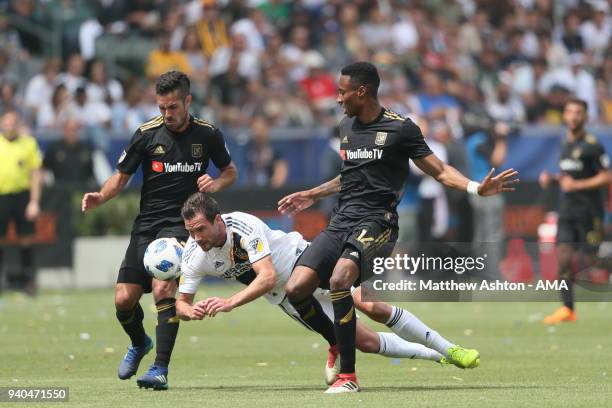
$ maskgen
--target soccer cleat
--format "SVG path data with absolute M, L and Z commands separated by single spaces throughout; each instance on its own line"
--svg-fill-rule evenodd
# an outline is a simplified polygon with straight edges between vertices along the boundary
M 444 359 L 449 363 L 453 364 L 456 366 L 463 369 L 470 368 L 475 368 L 479 366 L 480 362 L 480 358 L 478 350 L 473 349 L 466 349 L 460 346 L 456 345 L 451 347 L 447 351 L 447 357 Z
M 449 359 L 443 356 L 438 362 L 441 366 L 444 366 L 453 364 Z
M 571 309 L 566 306 L 563 306 L 555 311 L 554 313 L 550 315 L 545 317 L 543 321 L 546 324 L 558 324 L 564 322 L 574 322 L 577 318 L 577 314 Z
M 357 392 L 361 391 L 360 387 L 357 381 L 355 373 L 350 374 L 338 374 L 336 381 L 324 392 L 328 394 L 350 393 Z
M 118 371 L 118 377 L 123 380 L 128 379 L 136 374 L 140 363 L 142 359 L 153 347 L 153 343 L 152 339 L 147 336 L 146 337 L 144 346 L 132 346 L 128 347 L 128 351 L 121 362 Z
M 339 354 L 338 349 L 336 344 L 328 349 L 328 356 L 327 361 L 325 367 L 325 379 L 327 385 L 331 385 L 336 381 L 338 373 L 340 372 L 340 365 Z
M 168 390 L 168 382 L 167 378 L 168 374 L 168 368 L 154 365 L 151 365 L 148 371 L 136 381 L 139 388 L 144 388 L 148 389 L 151 388 L 155 390 Z

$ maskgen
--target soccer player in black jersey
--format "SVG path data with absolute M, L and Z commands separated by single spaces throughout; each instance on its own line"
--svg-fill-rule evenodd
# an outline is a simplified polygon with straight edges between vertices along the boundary
M 325 337 L 336 337 L 340 359 L 340 373 L 337 380 L 326 392 L 331 393 L 354 392 L 360 390 L 355 373 L 355 315 L 351 287 L 359 284 L 361 260 L 368 261 L 377 250 L 397 239 L 397 214 L 396 210 L 408 173 L 410 158 L 423 171 L 445 185 L 474 194 L 486 196 L 514 190 L 512 185 L 519 181 L 515 177 L 518 173 L 511 168 L 494 177 L 494 168 L 480 184 L 465 177 L 454 168 L 442 162 L 430 151 L 418 126 L 381 106 L 376 95 L 380 81 L 375 65 L 367 62 L 357 62 L 342 68 L 339 81 L 337 102 L 343 107 L 346 116 L 340 123 L 340 151 L 344 164 L 339 176 L 313 189 L 288 195 L 279 201 L 279 212 L 292 214 L 310 206 L 318 199 L 339 192 L 339 199 L 328 227 L 319 234 L 303 254 L 286 286 L 287 298 L 306 322 Z M 312 295 L 317 287 L 330 288 L 335 317 L 332 325 L 327 323 L 320 305 Z
M 563 306 L 543 320 L 547 325 L 577 320 L 574 308 L 572 258 L 576 250 L 582 250 L 584 265 L 593 266 L 597 261 L 597 252 L 603 236 L 604 196 L 603 191 L 610 182 L 609 168 L 609 159 L 603 147 L 594 136 L 586 132 L 584 127 L 587 119 L 587 103 L 579 99 L 569 99 L 564 108 L 563 119 L 568 129 L 565 139 L 562 143 L 559 165 L 561 172 L 560 176 L 552 176 L 545 172 L 541 174 L 539 180 L 542 187 L 546 188 L 554 180 L 558 181 L 563 194 L 560 205 L 557 235 L 557 253 L 559 277 L 568 287 L 560 289 Z
M 175 306 L 176 282 L 153 279 L 146 273 L 143 263 L 144 252 L 150 242 L 160 237 L 175 237 L 180 241 L 186 241 L 188 237 L 181 216 L 182 203 L 195 191 L 214 193 L 230 185 L 237 179 L 237 170 L 230 157 L 221 131 L 209 122 L 194 117 L 188 112 L 192 98 L 190 94 L 190 81 L 183 72 L 169 71 L 159 77 L 156 83 L 156 97 L 161 115 L 142 125 L 136 132 L 118 160 L 117 171 L 105 182 L 100 191 L 85 194 L 82 201 L 82 212 L 96 208 L 120 193 L 141 164 L 144 178 L 141 192 L 140 211 L 134 222 L 129 245 L 119 271 L 115 296 L 116 316 L 132 343 L 119 368 L 118 375 L 120 379 L 128 379 L 136 373 L 141 360 L 153 347 L 153 342 L 146 334 L 142 323 L 144 315 L 139 300 L 143 293 L 153 292 L 158 314 L 156 359 L 146 374 L 137 380 L 139 387 L 167 389 L 168 365 L 178 330 Z M 220 171 L 218 178 L 214 179 L 205 173 L 210 159 Z

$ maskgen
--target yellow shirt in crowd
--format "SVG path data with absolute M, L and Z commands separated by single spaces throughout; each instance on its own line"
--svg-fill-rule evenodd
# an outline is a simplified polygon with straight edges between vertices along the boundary
M 15 139 L 11 141 L 7 139 L 4 135 L 0 134 L 0 195 L 19 193 L 30 189 L 31 172 L 36 169 L 40 168 L 42 164 L 42 157 L 37 142 L 33 137 L 26 135 L 20 135 Z
M 149 55 L 146 69 L 148 77 L 154 78 L 168 71 L 175 70 L 181 71 L 189 76 L 192 70 L 187 55 L 183 52 L 179 51 L 167 52 L 167 53 L 160 50 L 153 50 Z

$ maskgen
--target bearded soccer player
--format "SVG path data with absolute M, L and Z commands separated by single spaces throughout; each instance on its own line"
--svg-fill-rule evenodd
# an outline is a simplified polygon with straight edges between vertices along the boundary
M 554 176 L 544 172 L 539 176 L 540 185 L 546 189 L 553 180 L 559 182 L 562 193 L 557 232 L 557 253 L 559 277 L 567 287 L 560 290 L 563 306 L 544 319 L 544 323 L 551 324 L 575 321 L 577 317 L 574 307 L 574 276 L 571 259 L 576 251 L 581 251 L 583 255 L 583 265 L 592 266 L 596 264 L 598 249 L 603 237 L 604 189 L 610 184 L 609 159 L 603 147 L 596 138 L 585 130 L 588 106 L 585 101 L 578 99 L 570 99 L 564 107 L 563 118 L 568 129 L 565 139 L 562 143 L 559 165 L 562 174 Z
M 356 319 L 351 288 L 360 284 L 361 261 L 368 266 L 374 256 L 381 256 L 380 250 L 388 250 L 397 239 L 397 207 L 408 173 L 410 158 L 424 172 L 446 186 L 482 196 L 488 196 L 514 190 L 513 185 L 518 182 L 516 170 L 510 169 L 495 176 L 493 168 L 481 183 L 469 180 L 454 168 L 442 162 L 429 149 L 418 126 L 409 119 L 403 118 L 380 105 L 377 95 L 380 80 L 376 67 L 369 62 L 356 62 L 343 68 L 339 78 L 337 102 L 343 107 L 346 116 L 340 123 L 340 151 L 343 161 L 340 176 L 313 189 L 288 195 L 279 201 L 279 212 L 292 214 L 308 207 L 320 198 L 339 193 L 339 200 L 327 228 L 317 236 L 301 257 L 285 288 L 289 301 L 309 326 L 327 328 L 320 323 L 325 317 L 320 305 L 313 295 L 317 287 L 330 290 L 334 313 L 334 328 L 340 356 L 340 375 L 325 393 L 342 393 L 359 391 L 355 368 Z M 476 364 L 477 354 L 469 358 Z
M 237 179 L 237 170 L 232 162 L 221 131 L 210 123 L 192 116 L 189 112 L 191 100 L 189 79 L 183 72 L 169 71 L 159 77 L 156 83 L 156 97 L 161 115 L 142 125 L 135 133 L 118 161 L 116 173 L 105 182 L 100 191 L 85 194 L 82 201 L 82 212 L 96 208 L 120 193 L 128 182 L 132 174 L 142 165 L 143 181 L 141 192 L 140 211 L 133 225 L 130 242 L 119 271 L 115 295 L 116 316 L 132 343 L 118 369 L 118 377 L 123 380 L 128 379 L 135 374 L 142 359 L 153 347 L 153 340 L 146 335 L 143 325 L 144 313 L 139 301 L 143 293 L 153 292 L 158 314 L 156 333 L 157 344 L 155 361 L 144 375 L 137 380 L 137 386 L 159 390 L 168 388 L 168 367 L 179 326 L 175 306 L 176 281 L 161 281 L 150 277 L 144 269 L 143 260 L 144 253 L 149 243 L 160 237 L 174 237 L 184 242 L 189 238 L 180 214 L 183 202 L 195 191 L 216 192 L 232 184 Z M 215 180 L 206 172 L 210 159 L 221 172 Z
M 237 212 L 222 214 L 216 201 L 205 193 L 194 193 L 185 203 L 182 210 L 185 226 L 190 235 L 184 250 L 181 267 L 182 276 L 179 288 L 180 295 L 176 302 L 177 314 L 182 320 L 201 320 L 208 316 L 212 317 L 221 312 L 229 312 L 262 296 L 295 320 L 310 329 L 286 298 L 284 288 L 295 264 L 308 244 L 298 232 L 287 233 L 277 230 L 272 230 L 260 219 L 247 213 Z M 453 364 L 461 368 L 473 368 L 477 365 L 466 365 L 464 360 L 455 360 L 456 352 L 448 354 L 448 349 L 465 350 L 450 342 L 405 310 L 381 302 L 361 303 L 360 288 L 353 293 L 357 309 L 375 320 L 383 323 L 392 317 L 405 316 L 410 324 L 398 331 L 396 327 L 390 326 L 395 333 L 375 332 L 360 321 L 356 326 L 356 347 L 363 352 L 380 354 L 387 357 L 428 359 L 445 364 Z M 214 276 L 227 279 L 234 279 L 247 286 L 228 298 L 212 297 L 194 303 L 194 298 L 200 283 L 205 276 Z M 318 289 L 315 295 L 328 318 L 326 323 L 331 329 L 331 337 L 326 338 L 332 351 L 337 347 L 333 331 L 333 311 L 328 292 Z M 327 384 L 335 383 L 338 372 L 337 360 L 333 351 L 325 366 L 325 376 Z M 379 315 L 386 309 L 390 310 L 381 322 Z M 470 354 L 478 356 L 475 350 Z

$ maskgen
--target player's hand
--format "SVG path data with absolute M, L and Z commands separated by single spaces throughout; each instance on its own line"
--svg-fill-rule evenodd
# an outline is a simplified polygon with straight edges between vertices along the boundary
M 204 174 L 198 178 L 197 182 L 198 190 L 204 193 L 213 193 L 218 191 L 219 187 L 215 179 L 213 179 L 209 174 Z
M 28 221 L 32 221 L 38 217 L 40 213 L 40 208 L 38 202 L 34 201 L 30 201 L 27 206 L 25 210 L 25 217 Z
M 289 195 L 282 198 L 278 203 L 278 211 L 282 214 L 286 214 L 293 215 L 313 205 L 314 203 L 314 199 L 312 199 L 307 191 L 301 191 Z
M 205 318 L 206 314 L 205 309 L 202 304 L 203 302 L 201 301 L 192 306 L 188 317 L 192 320 L 202 320 Z
M 506 170 L 494 177 L 493 176 L 495 169 L 491 169 L 491 170 L 481 183 L 478 189 L 478 194 L 482 196 L 489 196 L 505 192 L 511 192 L 516 190 L 512 186 L 520 181 L 516 176 L 518 175 L 518 171 L 511 169 Z
M 562 191 L 566 193 L 576 191 L 577 188 L 577 184 L 575 179 L 569 175 L 565 174 L 564 174 L 560 176 L 559 180 L 559 184 Z
M 82 213 L 87 211 L 95 208 L 99 206 L 104 202 L 102 194 L 98 192 L 90 192 L 92 193 L 87 193 L 83 196 L 82 203 Z
M 203 301 L 205 304 L 205 310 L 207 315 L 213 317 L 219 312 L 229 312 L 234 309 L 229 299 L 222 298 L 216 297 L 212 297 Z

